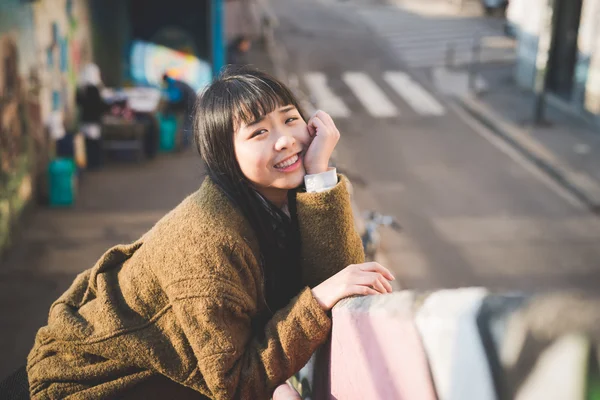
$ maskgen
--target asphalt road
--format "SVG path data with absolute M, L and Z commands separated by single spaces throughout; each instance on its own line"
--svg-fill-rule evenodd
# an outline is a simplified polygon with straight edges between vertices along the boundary
M 456 24 L 450 15 L 438 20 L 417 10 L 403 11 L 382 1 L 290 0 L 273 0 L 272 5 L 280 22 L 275 35 L 283 48 L 285 68 L 315 106 L 333 114 L 343 136 L 338 148 L 339 167 L 355 183 L 359 207 L 394 215 L 404 228 L 401 233 L 385 230 L 382 244 L 387 262 L 407 288 L 431 288 L 481 285 L 503 290 L 543 291 L 557 289 L 577 289 L 596 291 L 600 276 L 600 220 L 531 164 L 472 120 L 448 98 L 440 95 L 432 77 L 440 49 L 435 38 L 472 36 L 469 27 L 487 31 L 487 36 L 501 30 L 497 20 L 471 16 Z

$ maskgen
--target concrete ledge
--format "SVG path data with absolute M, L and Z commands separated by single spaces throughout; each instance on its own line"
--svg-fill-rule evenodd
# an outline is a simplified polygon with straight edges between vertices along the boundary
M 521 293 L 490 294 L 485 288 L 464 288 L 424 293 L 403 291 L 385 295 L 349 298 L 338 303 L 332 311 L 333 326 L 330 344 L 321 349 L 301 378 L 303 398 L 358 400 L 422 399 L 459 400 L 511 399 L 555 399 L 584 400 L 600 393 L 600 373 L 598 368 L 600 336 L 600 300 L 575 294 L 549 294 L 532 297 Z
M 453 400 L 469 399 L 490 400 L 495 400 L 495 390 L 489 365 L 480 335 L 477 323 L 477 314 L 487 294 L 487 290 L 480 288 L 467 288 L 454 290 L 442 290 L 431 294 L 425 300 L 415 316 L 417 326 L 429 359 L 429 363 L 439 398 Z
M 427 363 L 426 355 L 413 318 L 414 294 L 409 292 L 401 292 L 387 295 L 365 297 L 343 302 L 333 309 L 333 321 L 329 377 L 331 398 L 342 399 L 411 399 L 432 400 L 436 398 Z
M 498 136 L 507 142 L 540 168 L 558 183 L 581 201 L 594 213 L 600 214 L 600 185 L 586 175 L 573 170 L 559 160 L 542 145 L 529 137 L 517 126 L 505 120 L 490 109 L 483 107 L 472 97 L 456 98 L 457 103 L 472 116 Z

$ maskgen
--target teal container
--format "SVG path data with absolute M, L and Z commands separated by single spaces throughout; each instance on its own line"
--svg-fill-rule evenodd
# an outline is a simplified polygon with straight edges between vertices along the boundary
M 177 121 L 174 115 L 169 115 L 159 114 L 158 116 L 160 128 L 160 134 L 159 147 L 161 151 L 165 152 L 169 152 L 174 150 L 176 145 L 177 125 Z
M 76 191 L 76 165 L 72 159 L 64 158 L 58 158 L 51 161 L 48 168 L 49 182 L 49 204 L 52 206 L 70 206 L 74 204 Z

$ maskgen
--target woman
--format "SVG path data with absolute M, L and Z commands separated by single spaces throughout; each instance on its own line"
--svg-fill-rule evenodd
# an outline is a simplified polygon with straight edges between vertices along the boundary
M 252 44 L 250 38 L 244 35 L 239 35 L 232 40 L 229 44 L 227 48 L 227 64 L 235 65 L 240 66 L 248 65 L 247 54 L 250 49 Z
M 100 167 L 102 163 L 101 121 L 103 114 L 108 111 L 110 107 L 101 97 L 100 90 L 102 83 L 98 66 L 92 63 L 89 63 L 83 68 L 76 94 L 76 101 L 80 109 L 80 120 L 81 124 L 80 128 L 85 137 L 86 147 L 87 168 L 94 169 Z
M 162 219 L 138 241 L 110 249 L 93 268 L 79 275 L 69 290 L 51 306 L 48 326 L 41 328 L 27 362 L 32 398 L 157 398 L 268 399 L 275 389 L 300 369 L 329 334 L 332 323 L 327 313 L 339 299 L 349 296 L 391 292 L 389 271 L 375 263 L 365 263 L 360 238 L 355 232 L 346 180 L 327 165 L 340 135 L 329 115 L 321 111 L 306 122 L 295 98 L 283 84 L 258 70 L 228 71 L 204 92 L 197 104 L 196 126 L 197 144 L 209 174 L 202 186 Z

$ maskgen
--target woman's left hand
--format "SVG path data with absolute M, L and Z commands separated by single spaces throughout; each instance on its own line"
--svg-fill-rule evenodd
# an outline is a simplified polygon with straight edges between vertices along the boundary
M 319 110 L 311 117 L 307 123 L 308 132 L 312 139 L 312 141 L 307 150 L 304 156 L 304 166 L 307 174 L 316 174 L 326 172 L 328 168 L 331 155 L 340 138 L 340 133 L 336 127 L 331 117 L 323 111 Z

